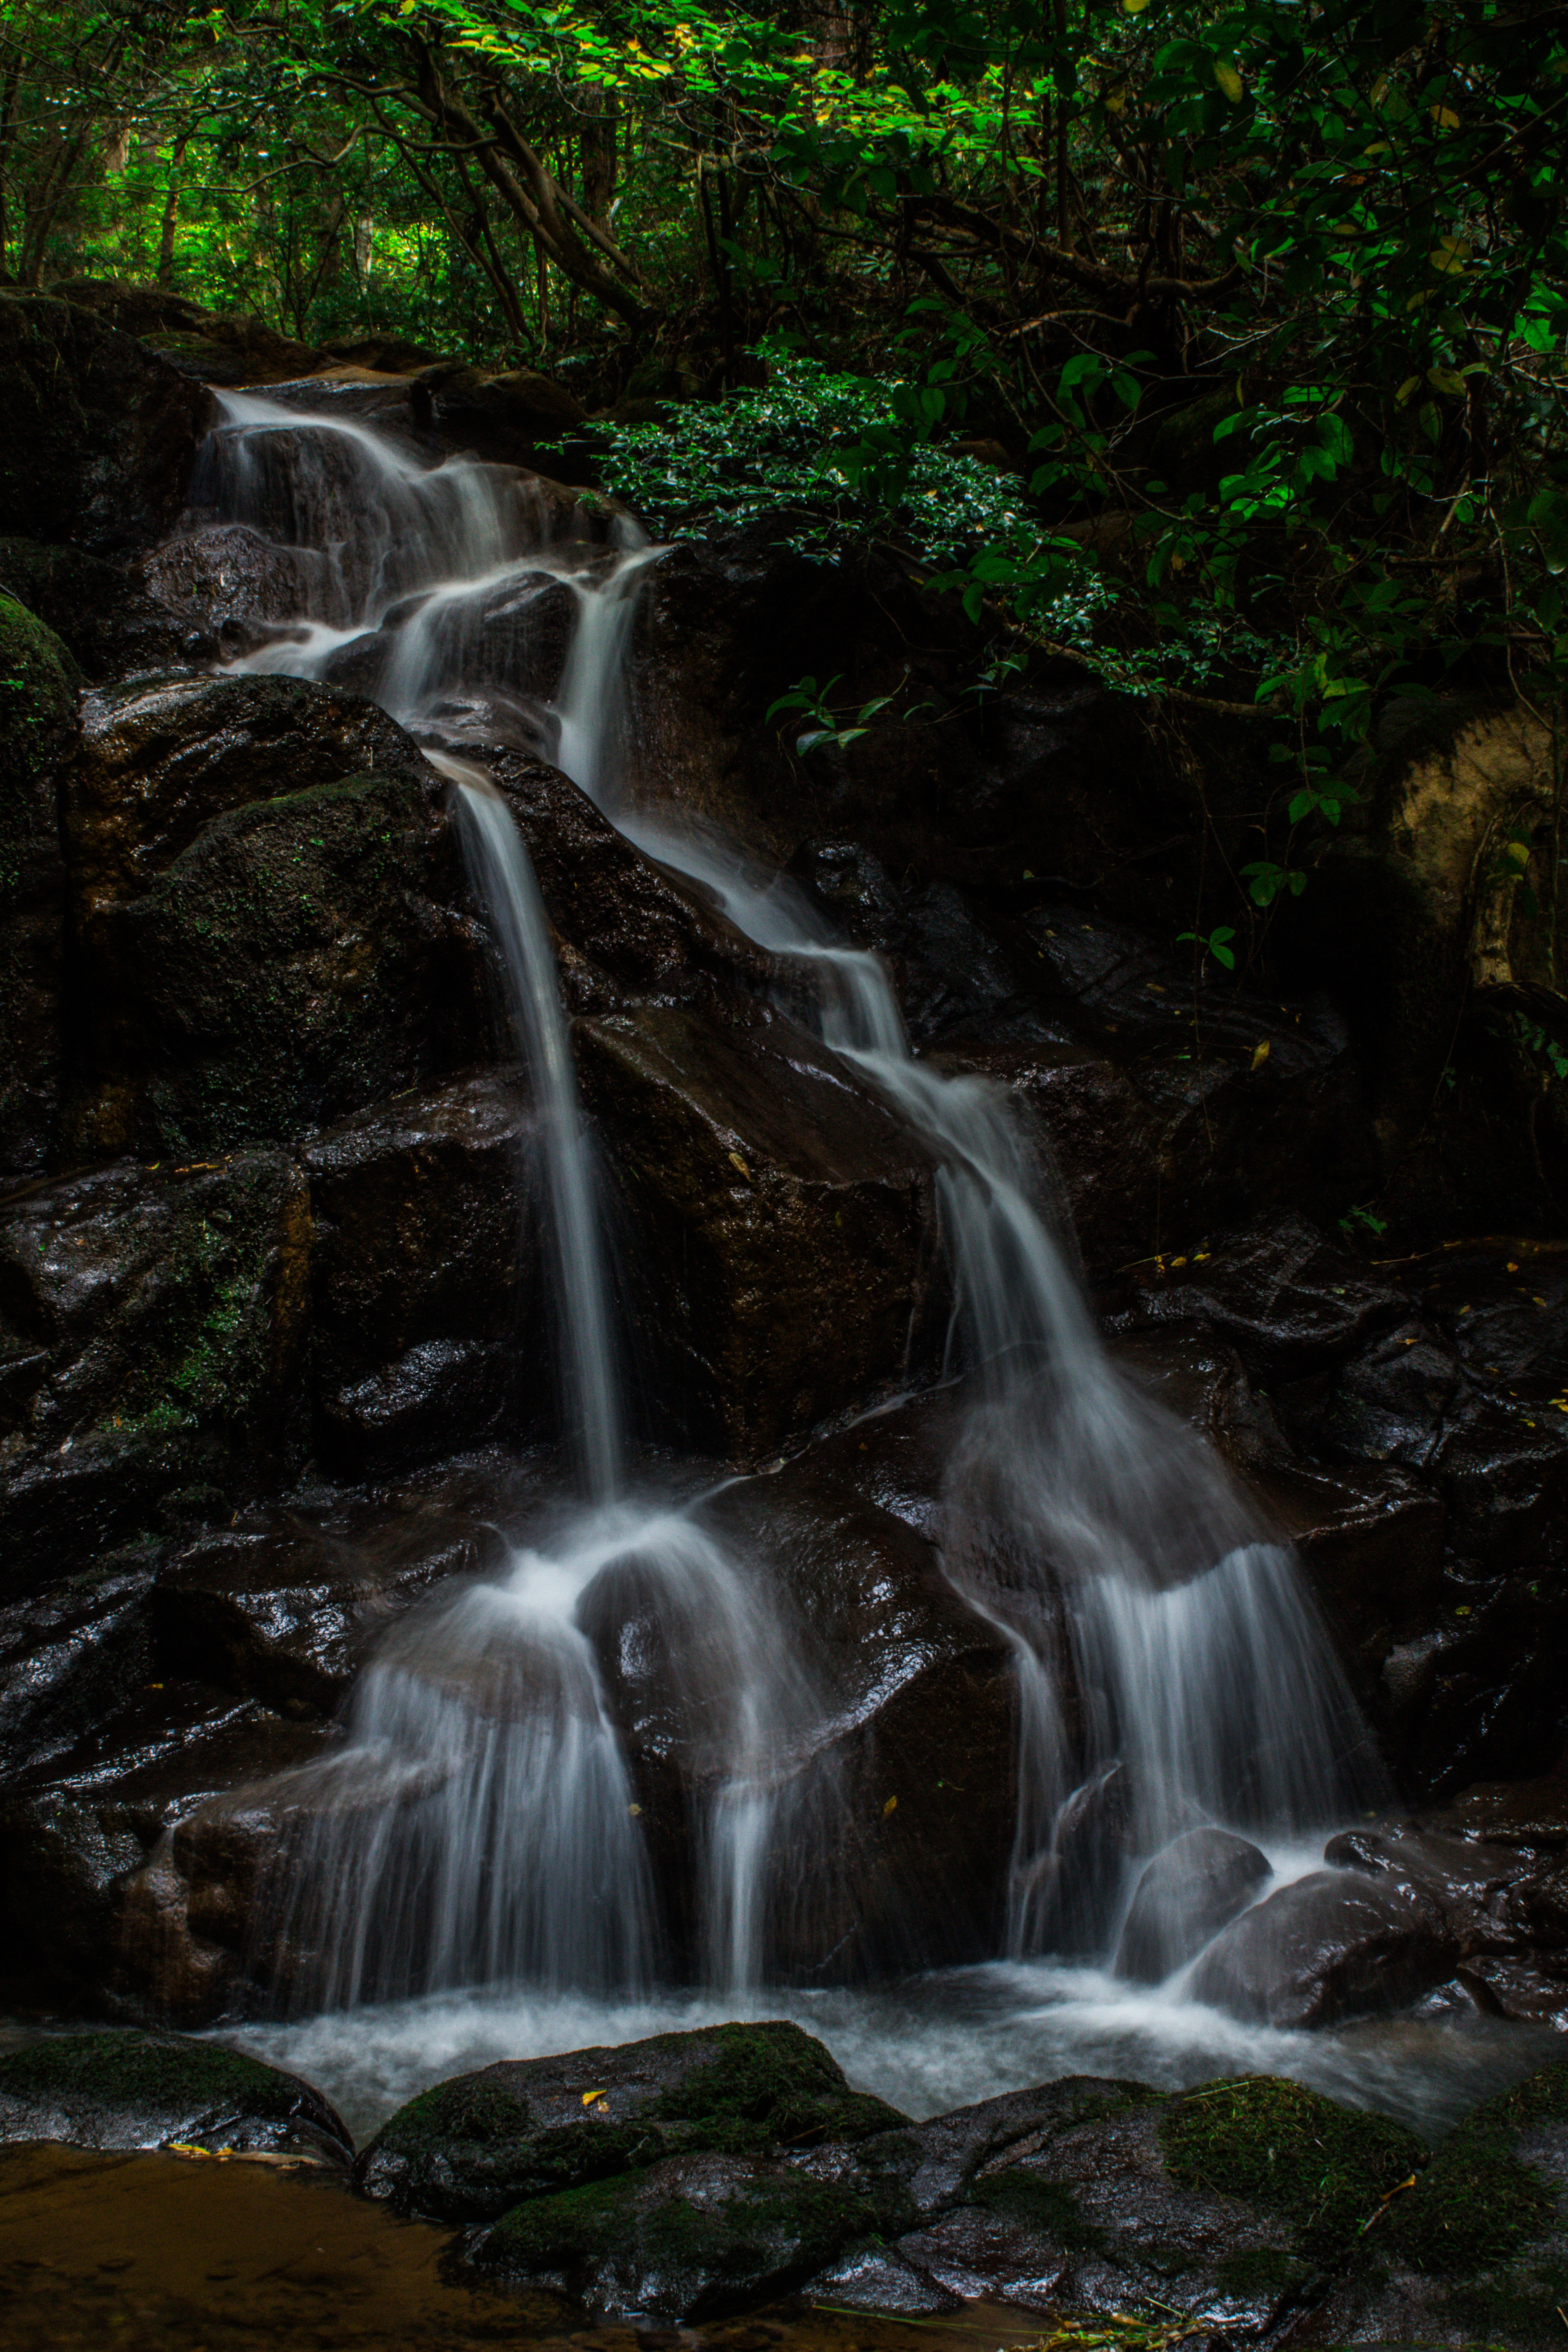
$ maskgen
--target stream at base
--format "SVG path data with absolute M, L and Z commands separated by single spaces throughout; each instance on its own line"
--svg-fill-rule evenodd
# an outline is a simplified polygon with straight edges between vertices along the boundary
M 431 2084 L 487 2064 L 626 2042 L 740 2018 L 792 2020 L 826 2043 L 852 2083 L 920 2119 L 1063 2075 L 1083 2074 L 1139 2080 L 1170 2090 L 1224 2076 L 1285 2074 L 1346 2103 L 1387 2113 L 1435 2139 L 1480 2100 L 1562 2054 L 1560 2035 L 1500 2021 L 1403 2016 L 1306 2033 L 1248 2026 L 1167 1989 L 1134 1987 L 1097 1969 L 1003 1961 L 925 1975 L 880 1988 L 763 1989 L 744 1997 L 673 1991 L 622 2000 L 547 1994 L 520 1987 L 461 1990 L 321 2014 L 303 2021 L 226 2029 L 216 2037 L 313 2081 L 331 2099 L 361 2143 L 398 2106 Z

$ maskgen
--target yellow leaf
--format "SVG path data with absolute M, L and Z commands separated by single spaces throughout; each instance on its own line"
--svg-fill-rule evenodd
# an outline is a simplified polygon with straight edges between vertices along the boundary
M 1125 114 L 1127 102 L 1125 85 L 1119 84 L 1106 93 L 1104 102 L 1108 111 L 1118 118 Z
M 627 1805 L 628 1815 L 633 1818 L 640 1817 L 643 1810 L 639 1804 L 634 1802 Z
M 1405 380 L 1398 389 L 1395 396 L 1397 404 L 1402 406 L 1406 404 L 1420 388 L 1422 381 L 1420 375 L 1414 375 Z
M 739 1152 L 732 1150 L 727 1154 L 730 1161 L 749 1183 L 752 1181 L 750 1170 L 745 1160 Z
M 1453 370 L 1435 366 L 1427 370 L 1426 380 L 1436 391 L 1452 396 L 1461 396 L 1466 390 L 1464 378 Z
M 1450 109 L 1439 103 L 1433 105 L 1430 110 L 1433 122 L 1440 129 L 1447 130 L 1459 127 L 1460 117 Z
M 1270 1041 L 1266 1038 L 1256 1045 L 1251 1062 L 1251 1071 L 1255 1073 L 1260 1069 L 1268 1057 L 1270 1050 Z
M 607 2089 L 598 2088 L 583 2095 L 582 2103 L 585 2108 L 607 2096 Z
M 1148 5 L 1148 0 L 1121 0 L 1124 12 L 1130 15 L 1142 14 Z
M 1216 58 L 1214 64 L 1215 79 L 1225 95 L 1234 102 L 1239 102 L 1245 93 L 1242 78 L 1233 64 Z
M 898 1800 L 896 1795 L 889 1798 L 883 1808 L 883 1817 L 887 1818 L 897 1807 Z
M 1469 257 L 1470 248 L 1467 241 L 1446 234 L 1438 239 L 1429 257 L 1434 268 L 1451 274 L 1463 272 Z

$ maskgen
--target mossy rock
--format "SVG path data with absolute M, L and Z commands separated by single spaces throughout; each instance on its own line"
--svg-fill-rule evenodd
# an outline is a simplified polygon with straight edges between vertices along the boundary
M 1477 2108 L 1443 2143 L 1414 2193 L 1396 2201 L 1384 2226 L 1385 2242 L 1415 2269 L 1428 2275 L 1463 2279 L 1507 2263 L 1562 2231 L 1563 2192 L 1520 2152 L 1521 2143 L 1552 2126 L 1563 2127 L 1568 2143 L 1568 2063 L 1549 2066 Z
M 851 2090 L 827 2050 L 793 2023 L 728 2024 L 528 2062 L 504 2063 L 433 2087 L 398 2111 L 365 2149 L 357 2170 L 361 2187 L 405 2210 L 457 2221 L 495 2219 L 512 2204 L 631 2172 L 696 2149 L 739 2157 L 804 2150 L 827 2141 L 855 2141 L 906 2120 L 883 2102 Z
M 0 2055 L 0 2137 L 11 2142 L 48 2139 L 107 2151 L 185 2145 L 245 2153 L 289 2152 L 346 2164 L 353 2156 L 353 2138 L 329 2102 L 304 2080 L 222 2046 L 184 2037 L 121 2031 L 42 2038 Z
M 66 909 L 66 877 L 59 839 L 56 777 L 71 744 L 79 672 L 67 646 L 30 609 L 8 593 L 0 593 L 0 1183 L 41 1172 L 58 1116 L 61 1052 L 61 1002 Z
M 1167 2168 L 1180 2187 L 1219 2190 L 1289 2221 L 1295 2252 L 1314 2262 L 1332 2259 L 1378 2211 L 1385 2197 L 1426 2164 L 1426 2152 L 1414 2133 L 1388 2117 L 1347 2108 L 1289 2080 L 1262 2077 L 1210 2084 L 1173 2101 L 1160 2120 L 1160 2135 Z
M 84 998 L 94 1012 L 89 1051 L 94 1072 L 72 1117 L 71 1132 L 83 1158 L 138 1149 L 148 1155 L 207 1156 L 258 1141 L 289 1140 L 477 1057 L 486 1042 L 479 964 L 468 940 L 466 895 L 437 779 L 375 772 L 290 793 L 216 816 L 140 896 L 102 901 L 83 918 Z M 279 782 L 286 778 L 287 747 L 279 746 Z
M 711 2316 L 786 2292 L 878 2227 L 876 2206 L 854 2189 L 816 2179 L 785 2165 L 707 2153 L 673 2158 L 647 2170 L 520 2204 L 490 2231 L 479 2254 L 482 2263 L 521 2280 L 556 2286 L 604 2318 L 646 2314 L 672 2320 Z

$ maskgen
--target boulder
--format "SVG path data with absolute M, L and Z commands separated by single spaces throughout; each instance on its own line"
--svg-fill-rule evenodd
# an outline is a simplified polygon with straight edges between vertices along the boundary
M 1399 1890 L 1350 1871 L 1323 1871 L 1295 1881 L 1242 1914 L 1205 1952 L 1189 1982 L 1191 1997 L 1249 2021 L 1293 2030 L 1398 2008 L 1446 1979 L 1458 1958 L 1457 1946 L 1425 1908 Z
M 698 2152 L 753 2160 L 828 2141 L 852 2141 L 905 2120 L 880 2100 L 851 2090 L 827 2050 L 793 2023 L 723 2024 L 525 2062 L 504 2062 L 434 2086 L 397 2112 L 364 2148 L 356 2166 L 356 2183 L 367 2195 L 390 2200 L 397 2210 L 454 2222 L 494 2220 L 525 2200 L 546 2199 Z
M 850 1069 L 781 1014 L 759 1008 L 724 1026 L 677 1009 L 653 1008 L 577 1025 L 579 1068 L 584 1098 L 602 1136 L 626 1220 L 621 1263 L 640 1324 L 658 1350 L 659 1401 L 668 1425 L 731 1458 L 754 1460 L 920 1362 L 933 1289 L 932 1173 L 919 1145 Z
M 123 2031 L 44 2036 L 0 2054 L 0 2138 L 9 2141 L 46 2138 L 96 2149 L 120 2150 L 195 2146 L 209 2153 L 285 2153 L 344 2165 L 353 2160 L 353 2139 L 331 2104 L 308 2083 L 238 2052 L 179 2036 Z
M 155 1644 L 149 1602 L 163 1548 L 153 1538 L 110 1553 L 44 1591 L 0 1608 L 0 1740 L 10 1773 L 34 1769 L 69 1749 L 87 1724 L 104 1722 L 130 1701 L 138 1688 L 154 1680 Z
M 192 1167 L 120 1165 L 29 1191 L 0 1209 L 0 1362 L 6 1371 L 0 1429 L 7 1475 L 0 1503 L 5 1598 L 25 1593 L 50 1571 L 140 1524 L 183 1487 L 196 1507 L 228 1509 L 284 1462 L 297 1435 L 300 1372 L 309 1307 L 310 1213 L 306 1185 L 294 1161 L 280 1153 L 252 1153 Z
M 1016 1691 L 1012 1646 L 949 1583 L 929 1536 L 907 1517 L 935 1508 L 947 1400 L 941 1398 L 855 1423 L 768 1475 L 730 1482 L 695 1514 L 781 1626 L 771 1701 L 778 1715 L 779 1782 L 763 1895 L 766 1971 L 811 1983 L 861 1980 L 889 1971 L 980 1959 L 997 1949 L 1014 1830 Z M 712 1750 L 726 1675 L 701 1646 L 712 1624 L 700 1599 L 689 1622 L 673 1609 L 674 1593 L 633 1560 L 596 1584 L 583 1611 L 629 1752 L 667 1916 L 678 1923 L 678 1943 L 696 1939 L 692 1854 L 720 1761 Z M 919 1455 L 921 1493 L 889 1498 L 885 1479 Z
M 164 613 L 165 625 L 232 655 L 285 635 L 309 607 L 317 561 L 309 552 L 278 544 L 244 522 L 211 522 L 183 530 L 153 550 L 140 567 L 148 594 Z
M 1523 1907 L 1531 1876 L 1530 1864 L 1511 1847 L 1459 1838 L 1405 1822 L 1391 1828 L 1366 1828 L 1341 1832 L 1328 1842 L 1323 1857 L 1332 1867 L 1360 1872 L 1406 1899 L 1429 1917 L 1436 1930 L 1467 1962 L 1478 1955 L 1515 1950 L 1530 1934 Z
M 303 1150 L 315 1223 L 312 1293 L 316 1349 L 312 1366 L 318 1444 L 330 1464 L 352 1471 L 402 1466 L 422 1456 L 468 1448 L 491 1435 L 512 1439 L 552 1412 L 552 1345 L 540 1284 L 539 1179 L 534 1120 L 515 1070 L 487 1071 L 442 1087 L 407 1094 L 320 1133 Z
M 378 769 L 217 814 L 138 896 L 97 901 L 82 947 L 84 1002 L 90 1010 L 84 1086 L 71 1121 L 80 1151 L 137 1148 L 152 1155 L 206 1156 L 258 1141 L 293 1138 L 474 1060 L 484 1031 L 466 898 L 437 779 Z
M 0 459 L 0 530 L 55 544 L 69 541 L 100 556 L 126 555 L 149 545 L 173 524 L 184 503 L 197 442 L 211 409 L 208 394 L 144 345 L 82 308 L 43 296 L 6 291 L 0 298 L 0 396 L 10 425 L 9 457 Z
M 468 1513 L 447 1506 L 440 1496 L 407 1493 L 395 1508 L 384 1503 L 348 1503 L 308 1516 L 296 1507 L 262 1509 L 187 1543 L 162 1566 L 151 1596 L 151 1617 L 165 1668 L 255 1699 L 287 1719 L 329 1719 L 340 1707 L 375 1640 L 394 1619 L 447 1578 L 473 1575 L 496 1563 L 500 1538 Z
M 525 2283 L 569 2294 L 599 2319 L 645 2316 L 657 2322 L 718 2316 L 785 2294 L 837 2255 L 847 2243 L 872 2233 L 881 2217 L 873 2204 L 848 2189 L 815 2183 L 791 2165 L 700 2153 L 672 2158 L 642 2172 L 520 2204 L 490 2229 L 477 2253 L 478 2262 Z
M 582 430 L 587 415 L 583 404 L 564 384 L 535 370 L 521 369 L 490 375 L 443 362 L 426 372 L 432 427 L 449 446 L 507 464 L 533 467 L 543 457 L 548 470 L 577 482 L 595 479 L 589 441 Z
M 64 827 L 84 929 L 89 931 L 100 903 L 136 897 L 148 890 L 216 817 L 363 772 L 430 778 L 422 756 L 403 730 L 374 705 L 301 678 L 244 677 L 157 679 L 97 690 L 82 703 L 80 742 L 63 794 Z
M 145 583 L 142 566 L 99 557 L 79 548 L 0 537 L 0 583 L 54 631 L 89 680 L 171 669 L 216 659 L 217 642 L 195 613 L 176 613 Z
M 238 1977 L 243 1922 L 226 1948 L 210 1941 L 193 1950 L 185 1936 L 185 1914 L 164 1884 L 169 1832 L 209 1800 L 266 1774 L 291 1769 L 325 1750 L 333 1736 L 320 1725 L 290 1723 L 210 1685 L 172 1682 L 146 1686 L 66 1751 L 16 1775 L 0 1803 L 0 1875 L 17 1965 L 40 1972 L 58 1997 L 62 1987 L 143 2014 L 204 2024 L 225 2007 Z M 161 1901 L 149 1901 L 149 1875 Z
M 1329 1240 L 1304 1217 L 1289 1213 L 1260 1219 L 1249 1231 L 1171 1268 L 1161 1267 L 1141 1286 L 1136 1301 L 1140 1319 L 1156 1326 L 1193 1325 L 1234 1347 L 1250 1375 L 1265 1381 L 1286 1381 L 1331 1366 L 1366 1340 L 1408 1320 L 1408 1299 L 1402 1290 Z
M 1261 2333 L 1306 2303 L 1324 2268 L 1342 2257 L 1421 2153 L 1412 2133 L 1383 2117 L 1357 2115 L 1292 2083 L 1256 2078 L 1163 2099 L 1140 2084 L 1075 2078 L 805 2160 L 803 2169 L 878 2185 L 887 2211 L 889 2186 L 910 2184 L 921 2223 L 877 2249 L 854 2249 L 808 2291 L 865 2306 L 893 2290 L 896 2306 L 910 2314 L 940 2313 L 955 2297 L 1009 2295 L 1032 2307 L 1110 2316 L 1152 2302 L 1170 2319 Z M 910 2170 L 921 2140 L 943 2154 Z
M 1185 1832 L 1146 1865 L 1138 1882 L 1116 1950 L 1114 1974 L 1146 1982 L 1159 1982 L 1187 1962 L 1250 1902 L 1273 1872 L 1266 1856 L 1248 1841 L 1214 1827 Z
M 722 1014 L 732 1011 L 736 991 L 757 996 L 801 994 L 798 975 L 788 964 L 752 946 L 697 889 L 635 847 L 559 770 L 503 751 L 486 757 L 528 850 L 557 941 L 564 946 L 563 980 L 584 1010 L 611 1010 L 624 995 L 644 1003 L 691 1004 Z M 612 988 L 594 987 L 593 973 L 605 974 Z
M 68 650 L 39 619 L 11 594 L 0 593 L 0 1188 L 42 1172 L 58 1129 L 63 1053 L 62 998 L 65 983 L 66 872 L 58 832 L 58 772 L 69 753 L 79 674 Z

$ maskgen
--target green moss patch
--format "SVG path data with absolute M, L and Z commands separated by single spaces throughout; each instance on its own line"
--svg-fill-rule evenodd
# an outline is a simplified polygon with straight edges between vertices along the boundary
M 805 2148 L 828 2138 L 852 2139 L 906 2124 L 909 2118 L 877 2097 L 851 2091 L 828 2051 L 795 2024 L 776 2021 L 760 2025 L 724 2024 L 708 2036 L 713 2053 L 661 2098 L 655 2113 L 667 2121 L 693 2124 L 701 2145 L 724 2152 L 745 2153 L 773 2147 Z
M 1432 2274 L 1466 2276 L 1501 2263 L 1548 2235 L 1557 2221 L 1558 2200 L 1549 2184 L 1514 2152 L 1519 2135 L 1545 2125 L 1568 2125 L 1568 2063 L 1542 2070 L 1475 2110 L 1444 2142 L 1416 2189 L 1392 2207 L 1385 2227 L 1388 2241 L 1415 2268 Z
M 1084 2219 L 1072 2189 L 1020 2166 L 983 2179 L 975 2184 L 968 2201 L 1062 2248 L 1074 2251 L 1095 2251 L 1103 2245 L 1105 2233 Z
M 730 2196 L 715 2196 L 706 2181 L 700 2204 L 682 2193 L 677 2179 L 662 2197 L 647 2173 L 602 2181 L 524 2203 L 502 2218 L 486 2237 L 480 2256 L 484 2263 L 526 2276 L 551 2275 L 586 2284 L 595 2267 L 607 2262 L 657 2282 L 661 2294 L 693 2311 L 815 2271 L 875 2227 L 877 2216 L 867 2201 L 853 2193 L 782 2172 L 767 2177 L 738 2179 Z
M 1313 2260 L 1326 2259 L 1350 2241 L 1378 2210 L 1385 2194 L 1426 2163 L 1425 2152 L 1413 2132 L 1388 2118 L 1350 2109 L 1291 2082 L 1273 2077 L 1211 2084 L 1172 2102 L 1158 2127 L 1172 2178 L 1184 2187 L 1222 2191 L 1286 2218 L 1293 2224 L 1296 2250 Z
M 1279 2249 L 1258 2248 L 1223 2255 L 1215 2265 L 1215 2279 L 1223 2294 L 1240 2300 L 1280 2302 L 1300 2293 L 1312 2274 L 1308 2263 Z
M 257 2060 L 215 2045 L 132 2033 L 110 2032 L 43 2040 L 0 2056 L 0 2095 L 42 2106 L 58 2102 L 187 2113 L 240 2107 L 258 2116 L 288 2117 L 300 2095 L 293 2082 Z

